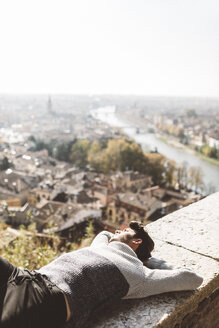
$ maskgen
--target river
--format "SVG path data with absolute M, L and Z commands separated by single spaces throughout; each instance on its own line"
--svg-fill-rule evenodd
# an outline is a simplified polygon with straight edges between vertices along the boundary
M 116 116 L 115 110 L 115 106 L 107 106 L 109 107 L 104 107 L 93 110 L 91 110 L 91 113 L 94 118 L 99 120 L 112 126 L 122 128 L 124 132 L 142 146 L 143 150 L 144 149 L 152 150 L 156 148 L 162 154 L 180 164 L 185 160 L 189 166 L 197 166 L 202 168 L 203 174 L 203 179 L 205 192 L 219 191 L 219 167 L 213 165 L 192 154 L 193 153 L 183 151 L 163 142 L 157 138 L 155 134 L 151 133 L 136 133 L 136 128 L 131 127 L 128 123 L 124 122 Z

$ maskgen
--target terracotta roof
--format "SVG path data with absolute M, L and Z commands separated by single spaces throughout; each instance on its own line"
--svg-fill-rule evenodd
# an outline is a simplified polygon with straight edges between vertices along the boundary
M 219 130 L 217 130 L 209 134 L 209 137 L 215 139 L 215 140 L 219 140 Z
M 89 219 L 100 219 L 101 217 L 101 211 L 99 210 L 84 210 L 84 209 L 78 212 L 74 215 L 65 223 L 64 223 L 58 231 L 62 231 L 68 229 L 72 227 L 76 224 L 78 224 L 85 221 Z
M 166 190 L 161 188 L 159 188 L 157 189 L 152 191 L 153 195 L 158 198 L 161 199 L 165 196 L 166 192 Z
M 151 207 L 157 200 L 155 197 L 149 197 L 145 195 L 137 194 L 129 192 L 125 193 L 123 193 L 117 194 L 117 196 L 121 202 L 125 203 L 129 205 L 134 206 L 141 209 L 145 210 Z

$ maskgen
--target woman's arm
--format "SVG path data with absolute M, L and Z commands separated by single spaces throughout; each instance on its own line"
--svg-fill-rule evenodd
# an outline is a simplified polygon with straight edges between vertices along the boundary
M 168 270 L 174 269 L 174 267 L 166 262 L 166 261 L 162 259 L 159 259 L 152 257 L 142 263 L 148 268 L 153 269 L 161 269 L 166 270 L 170 269 Z
M 109 241 L 113 235 L 114 234 L 107 231 L 103 231 L 101 232 L 95 237 L 90 246 L 90 247 L 94 247 L 102 245 L 106 245 L 110 242 Z
M 167 292 L 187 290 L 193 290 L 199 287 L 203 283 L 203 278 L 194 272 L 190 270 L 185 268 L 175 269 L 169 270 L 171 269 L 154 269 L 152 270 L 146 267 L 143 267 L 144 272 L 144 276 L 141 285 L 140 283 L 136 292 L 136 297 L 141 298 L 148 296 L 153 295 L 159 294 Z

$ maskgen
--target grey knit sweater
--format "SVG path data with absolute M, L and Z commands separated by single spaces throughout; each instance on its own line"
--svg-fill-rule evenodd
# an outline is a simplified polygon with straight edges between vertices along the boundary
M 72 318 L 67 325 L 69 327 L 84 327 L 85 323 L 93 312 L 112 303 L 121 298 L 141 298 L 170 291 L 191 290 L 196 288 L 202 283 L 203 279 L 193 272 L 188 269 L 173 269 L 164 262 L 151 258 L 147 263 L 147 267 L 138 259 L 134 251 L 126 244 L 118 241 L 108 242 L 113 235 L 105 230 L 97 235 L 90 247 L 64 254 L 54 261 L 37 271 L 45 275 L 66 294 L 69 302 Z

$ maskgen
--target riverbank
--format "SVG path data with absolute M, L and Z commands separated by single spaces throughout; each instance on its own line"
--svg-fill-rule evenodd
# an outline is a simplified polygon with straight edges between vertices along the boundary
M 174 139 L 176 138 L 170 137 L 165 135 L 165 136 L 160 134 L 156 134 L 156 137 L 161 141 L 167 144 L 176 148 L 184 151 L 188 153 L 198 157 L 203 160 L 209 163 L 218 167 L 219 167 L 219 161 L 215 160 L 217 159 L 210 158 L 196 151 L 191 147 L 193 146 L 187 146 L 182 144 L 177 140 Z
M 196 151 L 195 152 L 196 156 L 197 156 L 202 159 L 209 163 L 218 167 L 219 167 L 219 161 L 215 159 L 207 157 L 204 155 Z
M 162 142 L 181 151 L 183 151 L 187 153 L 188 154 L 195 156 L 208 163 L 217 167 L 219 167 L 219 161 L 215 159 L 207 157 L 207 156 L 196 151 L 191 147 L 193 146 L 187 146 L 179 142 L 177 138 L 170 136 L 165 135 L 158 132 L 159 133 L 155 133 L 155 137 Z M 148 122 L 135 117 L 135 119 L 132 115 L 128 115 L 124 116 L 120 113 L 116 113 L 117 117 L 124 122 L 129 125 L 133 125 L 134 124 L 138 128 L 147 130 L 146 124 L 148 126 Z

